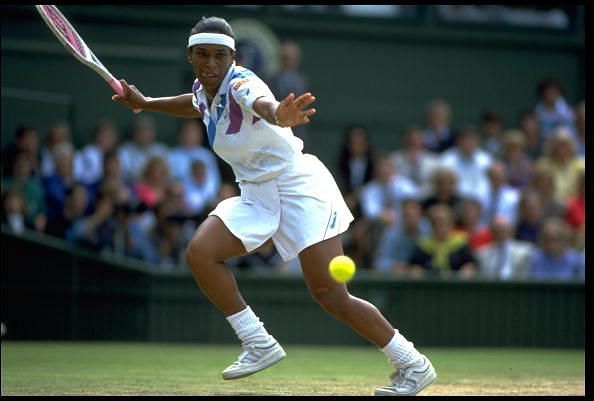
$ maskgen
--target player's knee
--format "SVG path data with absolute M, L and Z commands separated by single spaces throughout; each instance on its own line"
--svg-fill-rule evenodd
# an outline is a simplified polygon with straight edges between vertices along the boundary
M 312 290 L 311 294 L 316 303 L 317 303 L 326 311 L 332 315 L 340 319 L 344 314 L 348 305 L 349 299 L 349 294 L 343 288 L 332 288 L 332 289 L 322 287 Z
M 211 251 L 210 253 L 211 248 L 203 241 L 201 241 L 199 237 L 196 236 L 191 239 L 186 249 L 186 260 L 190 269 L 194 271 L 198 271 L 204 264 L 209 262 L 213 256 Z

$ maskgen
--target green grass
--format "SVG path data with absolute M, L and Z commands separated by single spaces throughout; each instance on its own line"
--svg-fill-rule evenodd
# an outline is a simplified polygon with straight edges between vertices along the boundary
M 385 385 L 391 368 L 384 356 L 374 347 L 321 347 L 286 345 L 287 357 L 278 364 L 255 375 L 235 381 L 222 381 L 220 371 L 234 360 L 240 350 L 238 346 L 142 343 L 22 342 L 6 341 L 2 343 L 2 395 L 370 395 L 375 387 Z M 438 374 L 437 381 L 424 391 L 422 395 L 585 395 L 584 350 L 440 348 L 423 348 L 423 352 L 432 360 Z

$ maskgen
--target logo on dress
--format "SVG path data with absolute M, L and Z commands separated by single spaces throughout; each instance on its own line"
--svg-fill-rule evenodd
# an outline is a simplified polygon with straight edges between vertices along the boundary
M 332 220 L 330 226 L 331 229 L 334 229 L 336 222 L 337 216 L 337 212 L 335 211 L 334 210 Z
M 244 78 L 246 79 L 243 79 L 234 84 L 233 88 L 235 89 L 233 90 L 238 90 L 242 84 L 250 80 L 248 78 Z

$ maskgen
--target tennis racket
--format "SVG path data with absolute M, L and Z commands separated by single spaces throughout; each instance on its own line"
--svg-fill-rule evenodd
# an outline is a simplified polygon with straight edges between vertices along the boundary
M 58 9 L 55 5 L 35 5 L 36 9 L 52 32 L 66 49 L 80 62 L 92 69 L 108 83 L 115 92 L 121 96 L 124 96 L 124 90 L 121 84 L 108 70 L 95 55 L 68 21 Z M 141 110 L 133 110 L 138 114 Z

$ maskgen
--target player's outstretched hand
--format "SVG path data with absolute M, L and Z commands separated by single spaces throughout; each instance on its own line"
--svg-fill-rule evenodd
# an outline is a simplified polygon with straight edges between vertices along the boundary
M 302 124 L 306 124 L 310 122 L 310 116 L 316 113 L 315 108 L 305 109 L 315 101 L 315 97 L 310 93 L 308 92 L 296 98 L 294 94 L 290 93 L 286 98 L 279 103 L 275 113 L 277 121 L 281 126 L 290 127 Z
M 145 104 L 147 99 L 134 85 L 130 85 L 123 79 L 121 79 L 120 82 L 124 91 L 123 95 L 116 94 L 112 96 L 112 100 L 119 103 L 128 108 L 138 112 L 142 110 Z

